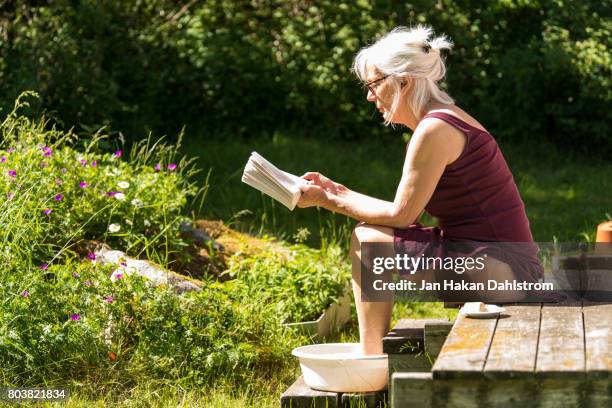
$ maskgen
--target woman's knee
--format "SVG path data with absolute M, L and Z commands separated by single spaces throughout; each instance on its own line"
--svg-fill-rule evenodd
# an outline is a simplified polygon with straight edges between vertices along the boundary
M 379 251 L 381 256 L 393 256 L 393 232 L 391 228 L 374 225 L 361 222 L 353 229 L 351 240 L 350 251 L 351 259 L 354 265 L 361 262 L 362 255 L 362 245 L 369 243 L 384 243 L 389 244 L 389 248 L 379 247 L 374 248 L 372 247 L 366 252 L 366 256 L 371 256 Z M 359 268 L 353 268 L 354 273 Z
M 393 242 L 393 231 L 391 228 L 387 227 L 370 224 L 363 222 L 359 222 L 353 230 L 351 240 L 351 247 L 356 250 L 358 250 L 360 245 L 367 242 L 376 242 L 380 243 Z

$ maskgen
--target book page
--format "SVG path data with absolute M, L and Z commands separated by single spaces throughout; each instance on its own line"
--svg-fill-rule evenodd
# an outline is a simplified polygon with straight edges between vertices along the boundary
M 283 171 L 279 169 L 256 152 L 252 152 L 243 172 L 242 181 L 280 202 L 292 211 L 301 195 L 300 184 L 307 184 L 307 181 L 290 173 Z

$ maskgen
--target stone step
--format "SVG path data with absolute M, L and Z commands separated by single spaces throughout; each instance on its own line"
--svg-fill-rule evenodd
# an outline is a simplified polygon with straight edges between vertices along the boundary
M 387 407 L 387 392 L 357 393 L 342 393 L 314 390 L 307 386 L 304 381 L 302 375 L 281 396 L 280 401 L 281 408 L 382 408 Z

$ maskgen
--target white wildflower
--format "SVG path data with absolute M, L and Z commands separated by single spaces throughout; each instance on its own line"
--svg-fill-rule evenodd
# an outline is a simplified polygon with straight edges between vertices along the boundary
M 116 223 L 112 223 L 114 224 L 110 224 L 108 228 L 109 232 L 114 233 L 120 231 L 120 225 Z
M 144 204 L 142 200 L 138 199 L 133 199 L 131 202 L 131 203 L 134 207 L 141 208 Z
M 150 227 L 151 225 L 151 221 L 150 223 L 149 219 L 145 219 L 143 222 L 143 223 L 145 227 Z
M 126 189 L 130 187 L 130 183 L 126 181 L 122 181 L 118 183 L 117 186 L 122 189 Z
M 120 192 L 117 193 L 113 196 L 118 200 L 124 201 L 126 198 L 125 194 Z

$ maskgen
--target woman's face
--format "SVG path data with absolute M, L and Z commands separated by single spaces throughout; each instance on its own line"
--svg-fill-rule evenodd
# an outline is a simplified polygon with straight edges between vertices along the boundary
M 392 117 L 390 117 L 393 100 L 393 87 L 387 82 L 391 80 L 390 76 L 387 77 L 374 67 L 368 66 L 366 70 L 366 84 L 372 84 L 368 86 L 367 100 L 376 104 L 376 108 L 382 113 L 384 119 L 392 123 L 401 123 L 400 113 L 402 112 L 403 98 L 401 98 L 398 106 Z

